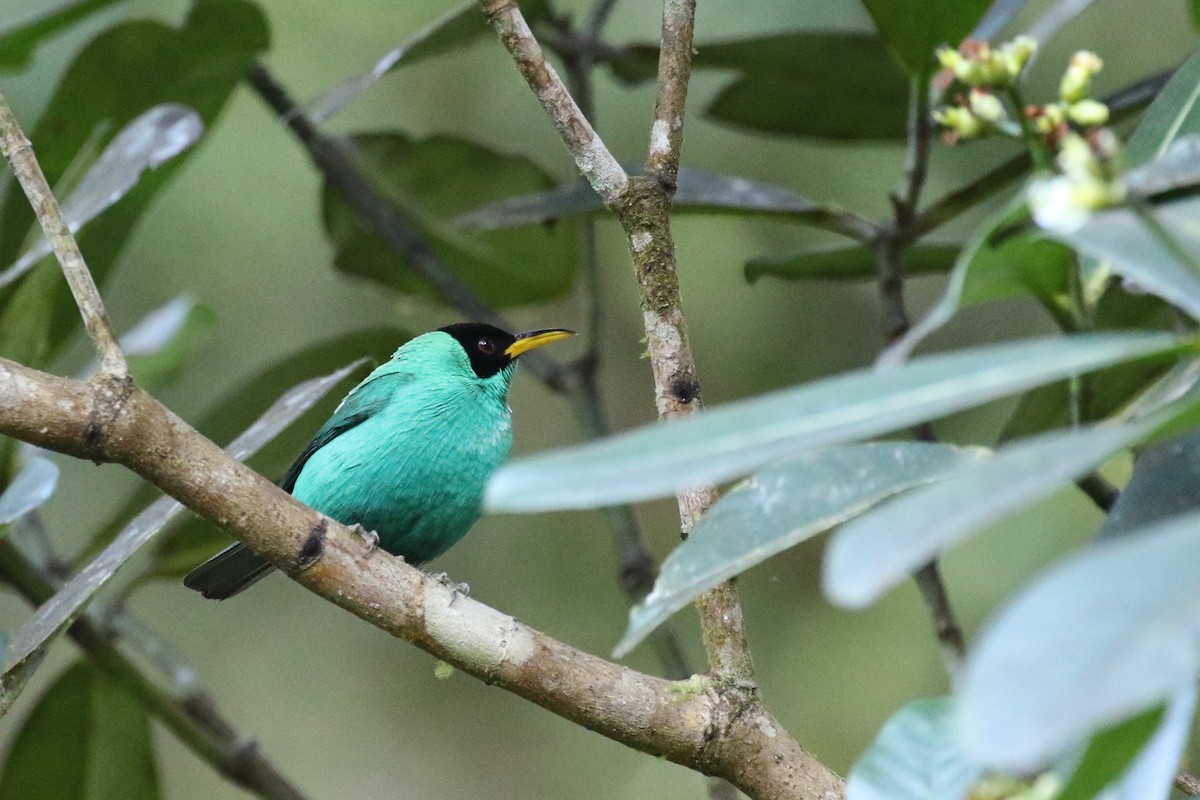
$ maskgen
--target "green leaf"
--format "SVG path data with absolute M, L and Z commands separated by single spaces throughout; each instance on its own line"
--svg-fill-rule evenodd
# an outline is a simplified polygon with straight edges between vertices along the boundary
M 1195 511 L 1200 509 L 1200 432 L 1191 432 L 1181 436 L 1146 448 L 1136 459 L 1131 479 L 1119 496 L 1098 534 L 1098 539 L 1118 538 L 1140 530 L 1154 523 Z
M 1136 715 L 1096 734 L 1089 742 L 1081 761 L 1060 794 L 1054 800 L 1092 800 L 1131 766 L 1136 757 L 1150 741 L 1163 722 L 1166 707 L 1159 706 Z
M 1200 53 L 1198 49 L 1175 73 L 1153 102 L 1143 114 L 1125 149 L 1125 156 L 1130 164 L 1139 165 L 1149 162 L 1162 155 L 1178 137 L 1200 132 Z
M 257 6 L 243 0 L 207 0 L 194 4 L 182 28 L 174 29 L 156 22 L 140 21 L 121 24 L 101 34 L 82 50 L 64 76 L 40 121 L 29 134 L 50 185 L 59 185 L 67 172 L 83 170 L 89 152 L 99 153 L 124 127 L 152 107 L 173 102 L 195 109 L 209 130 L 232 92 L 267 43 L 266 23 Z M 15 285 L 0 292 L 0 353 L 32 367 L 46 367 L 80 326 L 80 318 L 67 287 L 56 267 L 45 260 Z M 137 222 L 153 198 L 187 158 L 191 151 L 144 175 L 130 193 L 82 231 L 79 240 L 95 280 L 102 285 Z M 33 215 L 15 182 L 9 182 L 0 217 L 0 264 L 12 264 L 33 226 Z
M 802 137 L 863 140 L 901 139 L 905 136 L 909 88 L 907 78 L 898 70 L 879 37 L 846 31 L 803 31 L 700 46 L 694 66 L 737 69 L 740 75 L 717 95 L 704 112 L 708 118 L 752 131 Z
M 0 525 L 5 525 L 13 522 L 46 502 L 55 492 L 59 475 L 59 468 L 49 459 L 39 456 L 30 459 L 0 496 Z
M 158 167 L 195 143 L 203 131 L 203 124 L 198 114 L 190 108 L 177 104 L 162 104 L 154 107 L 138 117 L 114 137 L 77 186 L 61 204 L 62 215 L 73 234 L 126 195 L 137 183 L 145 171 Z M 53 250 L 47 239 L 42 235 L 35 246 L 23 253 L 14 265 L 0 274 L 0 289 L 13 283 Z
M 613 656 L 621 658 L 668 618 L 703 592 L 769 558 L 859 514 L 894 494 L 941 478 L 984 455 L 979 449 L 915 442 L 884 442 L 823 449 L 774 464 L 732 488 L 717 502 L 685 540 L 664 560 L 652 592 L 631 610 L 629 625 Z
M 143 511 L 98 555 L 60 588 L 51 602 L 45 604 L 17 631 L 5 651 L 2 672 L 8 672 L 31 654 L 40 644 L 61 631 L 84 606 L 136 552 L 149 543 L 183 507 L 172 498 L 164 496 Z M 311 379 L 295 387 L 276 400 L 272 407 L 224 449 L 227 454 L 236 460 L 244 460 L 291 423 L 363 363 L 361 359 L 331 374 Z
M 548 189 L 553 180 L 532 162 L 522 157 L 502 154 L 461 139 L 439 136 L 415 142 L 399 132 L 357 135 L 353 140 L 359 165 L 388 199 L 404 212 L 419 233 L 456 276 L 492 305 L 511 305 L 549 299 L 569 292 L 574 277 L 576 237 L 568 226 L 499 232 L 465 232 L 448 225 L 448 219 L 466 210 L 468 202 L 486 201 Z M 324 196 L 324 221 L 327 235 L 336 248 L 335 266 L 348 274 L 367 278 L 404 293 L 436 296 L 433 289 L 406 264 L 374 231 L 367 228 L 337 191 L 326 185 Z
M 1105 426 L 1054 433 L 1012 444 L 996 453 L 994 458 L 964 467 L 957 475 L 893 500 L 847 524 L 832 537 L 826 550 L 822 580 L 825 593 L 833 603 L 852 608 L 864 608 L 950 547 L 1018 509 L 1053 493 L 1068 481 L 1088 473 L 1118 451 L 1148 436 L 1154 429 L 1146 423 L 1126 426 Z
M 1049 312 L 1058 317 L 1067 298 L 1069 271 L 1074 268 L 1074 257 L 1069 249 L 1022 227 L 1030 218 L 1023 200 L 1017 200 L 979 227 L 958 256 L 943 296 L 921 321 L 882 355 L 880 364 L 894 365 L 909 357 L 913 349 L 931 334 L 945 325 L 959 309 L 980 303 L 1031 293 Z
M 1076 249 L 1080 254 L 1107 264 L 1112 270 L 1144 291 L 1160 297 L 1195 319 L 1200 319 L 1200 232 L 1195 229 L 1194 221 L 1200 213 L 1200 197 L 1191 196 L 1151 205 L 1113 208 L 1093 214 L 1082 227 L 1075 230 L 1047 229 L 1045 234 Z
M 318 122 L 326 120 L 356 99 L 383 77 L 401 68 L 450 52 L 458 52 L 479 38 L 492 32 L 476 0 L 469 1 L 447 12 L 428 26 L 419 31 L 401 45 L 379 58 L 370 70 L 346 80 L 324 92 L 310 104 L 309 117 Z M 522 14 L 530 25 L 549 15 L 549 8 L 545 0 L 523 0 L 521 7 Z
M 1178 690 L 1167 703 L 1165 715 L 1150 740 L 1123 774 L 1116 784 L 1103 793 L 1097 800 L 1165 800 L 1173 796 L 1172 789 L 1191 731 L 1196 704 L 1196 688 L 1189 685 Z
M 28 22 L 16 25 L 0 33 L 0 71 L 17 71 L 27 67 L 38 47 L 44 42 L 91 15 L 122 0 L 78 0 L 57 10 Z
M 984 762 L 999 769 L 1022 771 L 1036 768 L 1085 737 L 1166 700 L 1175 691 L 1194 682 L 1200 661 L 1200 642 L 1194 635 L 1200 620 L 1200 576 L 1194 568 L 1200 556 L 1200 514 L 1190 514 L 1153 525 L 1131 536 L 1106 542 L 1066 559 L 1036 579 L 988 624 L 967 662 L 960 693 L 964 737 L 973 753 Z
M 991 0 L 863 0 L 863 4 L 871 16 L 880 34 L 887 43 L 893 56 L 914 76 L 928 75 L 933 69 L 935 49 L 940 45 L 955 47 L 966 37 L 987 11 Z
M 15 736 L 0 783 L 0 800 L 157 800 L 160 796 L 155 759 L 148 718 L 136 699 L 122 686 L 82 662 L 67 669 L 45 693 Z
M 489 483 L 484 506 L 493 511 L 529 511 L 594 507 L 661 496 L 689 487 L 739 477 L 771 461 L 814 448 L 881 434 L 1072 375 L 1116 363 L 1177 351 L 1184 342 L 1171 336 L 1138 333 L 1034 340 L 925 357 L 891 369 L 857 371 L 727 405 L 681 421 L 649 427 L 592 443 L 517 460 L 498 470 Z
M 879 274 L 874 249 L 864 245 L 843 245 L 807 250 L 788 256 L 773 256 L 753 258 L 745 265 L 745 278 L 752 283 L 765 275 L 790 280 L 833 280 L 838 281 L 875 280 Z M 903 259 L 905 274 L 910 276 L 945 272 L 951 269 L 962 250 L 962 245 L 953 244 L 919 243 L 905 249 Z
M 783 187 L 681 166 L 678 176 L 678 185 L 672 208 L 678 212 L 724 213 L 769 216 L 844 232 L 844 225 L 837 218 L 840 208 L 827 204 L 818 204 Z M 557 188 L 527 195 L 513 196 L 477 207 L 454 218 L 453 224 L 484 229 L 497 229 L 526 225 L 551 223 L 564 216 L 604 211 L 604 203 L 585 180 L 578 179 Z
M 959 741 L 953 697 L 939 697 L 915 701 L 898 710 L 884 725 L 874 743 L 852 769 L 846 787 L 846 800 L 962 800 L 971 786 L 982 776 L 983 770 L 968 757 Z
M 1106 419 L 1123 408 L 1166 371 L 1161 363 L 1135 362 L 1100 370 L 1089 376 L 1081 390 L 1087 402 L 1081 404 L 1079 422 L 1091 422 Z M 1054 429 L 1066 427 L 1073 423 L 1071 389 L 1065 381 L 1032 390 L 1023 397 L 1000 435 L 1001 442 L 1023 438 Z M 1093 310 L 1093 330 L 1171 329 L 1173 322 L 1173 310 L 1151 295 L 1130 295 L 1114 284 L 1109 286 Z

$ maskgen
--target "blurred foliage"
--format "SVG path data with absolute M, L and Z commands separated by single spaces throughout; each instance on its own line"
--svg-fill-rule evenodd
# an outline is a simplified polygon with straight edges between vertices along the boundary
M 485 302 L 502 306 L 546 300 L 568 292 L 572 284 L 575 261 L 575 232 L 568 226 L 473 234 L 450 227 L 449 220 L 479 199 L 498 198 L 549 188 L 553 180 L 530 160 L 501 154 L 464 140 L 442 137 L 413 141 L 402 133 L 375 133 L 355 136 L 352 144 L 360 170 L 373 178 L 378 189 L 405 212 L 419 234 L 457 277 L 474 289 Z M 402 293 L 433 295 L 435 290 L 412 272 L 379 235 L 358 218 L 337 189 L 325 187 L 325 230 L 336 248 L 335 267 L 348 274 L 368 278 Z
M 1200 237 L 1196 237 L 1200 64 L 1187 1 L 1152 19 L 1132 3 L 1101 4 L 1072 22 L 1080 4 L 1010 0 L 843 0 L 829 5 L 778 0 L 755 11 L 701 5 L 687 143 L 676 199 L 681 278 L 708 396 L 747 396 L 870 362 L 876 351 L 873 287 L 888 245 L 897 245 L 917 325 L 870 370 L 702 417 L 720 436 L 675 426 L 651 433 L 629 469 L 616 469 L 619 448 L 602 443 L 575 474 L 557 461 L 524 497 L 561 508 L 619 498 L 603 475 L 650 494 L 633 467 L 747 478 L 672 557 L 653 625 L 709 582 L 755 567 L 741 581 L 765 695 L 796 737 L 841 772 L 866 750 L 851 778 L 851 798 L 950 798 L 988 769 L 1052 770 L 1074 798 L 1162 797 L 1186 736 L 1195 698 L 1165 677 L 1195 676 L 1194 493 L 1186 491 L 1194 460 L 1194 372 L 1164 356 L 1192 350 L 1200 300 Z M 121 328 L 143 337 L 133 373 L 218 443 L 228 443 L 289 387 L 367 354 L 380 362 L 414 332 L 450 322 L 457 312 L 312 169 L 284 126 L 249 98 L 244 76 L 260 59 L 313 101 L 304 105 L 352 153 L 354 164 L 460 281 L 531 328 L 560 324 L 600 303 L 605 405 L 621 428 L 650 418 L 640 321 L 619 230 L 601 225 L 595 277 L 577 216 L 601 213 L 473 4 L 367 2 L 348 15 L 320 3 L 235 0 L 36 0 L 15 19 L 0 11 L 0 78 L 59 197 L 69 197 L 108 146 L 148 109 L 173 102 L 195 109 L 205 125 L 200 143 L 150 170 L 79 234 L 83 250 Z M 216 527 L 188 516 L 123 571 L 123 599 L 182 643 L 204 680 L 313 796 L 380 796 L 402 783 L 412 796 L 695 797 L 696 777 L 612 745 L 444 670 L 284 585 L 256 589 L 257 601 L 213 607 L 150 579 L 178 577 L 226 541 Z M 1183 61 L 1129 138 L 1129 201 L 1088 215 L 1077 229 L 1057 228 L 1001 189 L 960 193 L 1012 149 L 974 142 L 934 149 L 924 193 L 904 178 L 925 167 L 903 152 L 912 102 L 929 96 L 938 44 L 958 45 L 990 10 L 1007 37 L 1038 19 L 1066 14 L 1021 87 L 1032 104 L 1051 102 L 1071 50 L 1089 47 L 1114 63 L 1098 79 L 1113 88 Z M 233 797 L 237 793 L 169 740 L 152 740 L 142 705 L 84 663 L 41 671 L 0 728 L 5 757 L 0 800 L 147 798 L 168 797 Z M 819 550 L 803 542 L 855 515 L 888 535 L 842 553 L 858 570 L 946 534 L 937 517 L 903 516 L 926 496 L 980 528 L 1130 445 L 1147 446 L 1105 527 L 1124 548 L 1071 552 L 1098 527 L 1066 494 L 1024 512 L 1000 544 L 971 541 L 944 564 L 969 633 L 1006 593 L 1020 591 L 970 656 L 968 690 L 926 701 L 947 690 L 914 592 L 894 594 L 865 616 L 834 613 L 819 598 Z M 590 650 L 611 647 L 624 620 L 606 535 L 591 517 L 493 520 L 444 561 L 488 602 Z M 23 513 L 41 503 L 52 543 L 84 565 L 157 496 L 156 490 L 64 461 L 52 463 L 6 441 L 0 505 Z M 643 152 L 659 28 L 652 4 L 618 3 L 594 72 L 601 134 L 620 158 Z M 51 259 L 0 292 L 0 355 L 63 374 L 89 370 L 76 309 Z M 988 459 L 960 446 L 894 442 L 800 451 L 779 424 L 804 426 L 805 443 L 841 444 L 1022 391 L 1009 405 L 937 421 L 937 431 L 968 443 L 1013 440 Z M 545 448 L 577 436 L 559 399 L 518 384 L 514 394 L 520 449 Z M 572 46 L 590 2 L 526 2 L 521 6 L 550 49 Z M 6 182 L 0 210 L 0 272 L 36 240 L 32 216 L 14 181 Z M 249 463 L 276 478 L 336 402 L 337 388 Z M 960 205 L 925 238 L 887 240 L 938 197 Z M 673 547 L 676 523 L 666 503 L 640 516 L 656 556 Z M 970 345 L 1051 331 L 1081 336 L 989 349 Z M 963 349 L 947 360 L 908 358 L 916 347 Z M 732 465 L 716 454 L 731 441 L 755 457 Z M 913 467 L 910 450 L 940 453 L 949 462 Z M 0 606 L 0 628 L 20 626 L 28 613 Z M 1031 573 L 1062 553 L 1068 558 L 1026 587 Z M 631 665 L 657 671 L 647 654 L 634 652 Z M 924 200 L 904 211 L 906 190 Z M 1053 652 L 1055 675 L 1038 671 Z
M 123 687 L 82 661 L 67 669 L 41 697 L 12 744 L 0 782 L 0 797 L 4 800 L 49 800 L 126 798 L 130 800 L 157 800 L 160 795 L 147 714 L 138 701 Z

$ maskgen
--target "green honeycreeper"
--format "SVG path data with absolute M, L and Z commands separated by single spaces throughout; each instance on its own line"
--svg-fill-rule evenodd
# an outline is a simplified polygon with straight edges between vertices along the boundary
M 354 388 L 291 466 L 280 485 L 299 500 L 339 522 L 378 534 L 379 547 L 418 566 L 437 557 L 461 539 L 479 516 L 486 480 L 508 456 L 512 439 L 511 413 L 506 400 L 518 357 L 529 350 L 574 335 L 565 329 L 548 329 L 515 335 L 482 323 L 458 323 L 412 338 Z M 186 576 L 184 584 L 209 598 L 222 599 L 235 595 L 269 573 L 274 567 L 239 542 L 206 561 Z

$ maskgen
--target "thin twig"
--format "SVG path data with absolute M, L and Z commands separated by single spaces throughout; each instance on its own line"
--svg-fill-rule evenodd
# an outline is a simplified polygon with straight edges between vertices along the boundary
M 596 0 L 590 9 L 584 26 L 584 30 L 589 38 L 594 40 L 598 39 L 618 1 L 619 0 Z
M 699 379 L 688 336 L 677 275 L 676 252 L 670 225 L 670 197 L 675 190 L 683 138 L 686 101 L 691 70 L 695 7 L 695 0 L 664 0 L 655 110 L 645 172 L 654 179 L 653 193 L 639 213 L 620 215 L 629 240 L 642 297 L 643 316 L 661 419 L 690 416 L 703 408 Z M 732 580 L 710 590 L 696 600 L 709 668 L 728 679 L 754 685 L 754 672 L 740 601 Z M 715 489 L 706 487 L 678 494 L 682 535 L 685 539 L 718 497 Z
M 907 149 L 903 191 L 891 196 L 894 213 L 894 222 L 880 234 L 875 243 L 879 295 L 884 314 L 884 345 L 888 346 L 904 336 L 911 328 L 904 295 L 903 249 L 912 240 L 910 231 L 916 220 L 916 212 L 927 175 L 932 128 L 929 117 L 928 79 L 914 79 L 911 85 L 907 131 Z M 936 558 L 912 574 L 927 608 L 947 673 L 952 684 L 957 681 L 966 649 L 964 637 L 953 608 Z M 935 437 L 932 427 L 927 423 L 916 428 L 917 439 L 933 441 Z
M 173 679 L 172 688 L 164 687 L 121 651 L 117 644 L 118 633 L 100 614 L 89 608 L 68 631 L 97 667 L 123 683 L 149 712 L 157 718 L 190 749 L 227 779 L 260 797 L 270 800 L 305 800 L 305 796 L 263 755 L 254 741 L 238 732 L 219 712 L 212 698 L 193 681 L 185 684 Z M 20 548 L 13 536 L 0 540 L 0 567 L 7 582 L 33 604 L 45 603 L 54 595 L 57 580 Z
M 1200 796 L 1200 779 L 1188 770 L 1182 770 L 1174 777 L 1174 785 L 1176 789 L 1185 794 L 1193 797 Z
M 695 0 L 664 0 L 661 40 L 658 67 L 656 100 L 646 166 L 647 174 L 652 175 L 669 194 L 673 194 L 676 188 L 684 128 L 684 117 L 691 71 L 695 9 Z
M 512 331 L 512 325 L 494 309 L 480 299 L 471 288 L 461 281 L 419 235 L 398 209 L 377 191 L 356 167 L 350 154 L 342 144 L 322 134 L 286 90 L 260 63 L 251 69 L 248 80 L 261 99 L 269 105 L 301 143 L 330 186 L 339 191 L 358 216 L 366 221 L 395 252 L 403 257 L 447 302 L 472 319 L 493 324 Z M 566 389 L 562 367 L 550 357 L 535 351 L 522 358 L 523 365 L 553 390 L 562 391 Z
M 480 0 L 481 9 L 512 56 L 516 65 L 537 97 L 573 157 L 577 167 L 608 207 L 619 202 L 630 181 L 629 176 L 605 146 L 549 62 L 516 4 L 510 0 Z
M 1091 473 L 1076 480 L 1077 487 L 1101 510 L 1105 512 L 1111 511 L 1119 496 L 1120 490 L 1097 473 Z
M 33 149 L 4 97 L 0 93 L 0 150 L 11 165 L 55 254 L 84 321 L 85 328 L 95 347 L 102 372 L 122 383 L 130 380 L 128 366 L 100 295 L 84 259 L 36 158 Z

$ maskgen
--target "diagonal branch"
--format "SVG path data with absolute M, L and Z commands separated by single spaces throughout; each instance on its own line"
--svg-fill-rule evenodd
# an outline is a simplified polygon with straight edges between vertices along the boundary
M 128 366 L 95 283 L 29 143 L 4 97 L 0 93 L 0 151 L 10 163 L 60 264 L 63 273 L 82 315 L 86 330 L 97 352 L 101 371 L 123 384 L 130 380 Z
M 193 751 L 227 779 L 266 800 L 305 800 L 305 795 L 290 782 L 259 749 L 254 741 L 244 736 L 223 717 L 210 694 L 195 685 L 165 687 L 153 679 L 120 649 L 117 643 L 116 617 L 108 619 L 90 607 L 69 630 L 69 634 L 98 668 L 124 684 L 143 706 Z M 48 569 L 24 552 L 11 535 L 0 542 L 0 569 L 9 583 L 30 602 L 38 604 L 48 601 L 57 589 Z
M 464 672 L 523 697 L 559 715 L 631 747 L 713 775 L 724 776 L 754 798 L 814 798 L 839 796 L 842 782 L 787 735 L 751 689 L 700 676 L 679 684 L 642 674 L 571 647 L 454 591 L 400 560 L 378 551 L 366 558 L 360 536 L 320 515 L 231 457 L 135 385 L 127 398 L 113 398 L 94 383 L 53 376 L 0 358 L 0 432 L 69 455 L 126 466 L 206 518 L 213 520 L 309 589 L 384 630 L 413 643 Z M 97 417 L 110 421 L 97 428 Z

